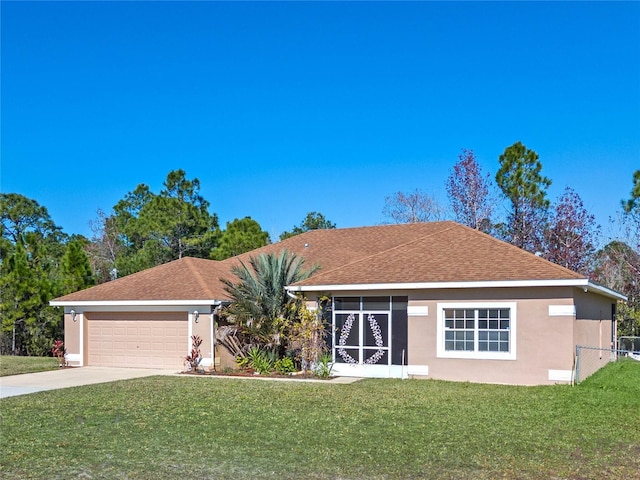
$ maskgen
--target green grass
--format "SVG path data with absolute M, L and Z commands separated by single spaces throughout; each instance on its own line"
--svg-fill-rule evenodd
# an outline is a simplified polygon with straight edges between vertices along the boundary
M 14 356 L 4 355 L 0 357 L 0 376 L 6 376 L 19 374 L 39 372 L 41 371 L 54 370 L 59 368 L 58 359 L 51 357 L 34 357 Z
M 155 377 L 41 393 L 1 400 L 0 477 L 6 479 L 126 478 L 131 479 L 190 478 L 240 479 L 244 478 L 441 479 L 606 479 L 637 478 L 640 471 L 640 363 L 629 360 L 611 365 L 578 386 L 519 387 L 413 380 L 366 380 L 349 385 L 220 379 L 209 377 Z

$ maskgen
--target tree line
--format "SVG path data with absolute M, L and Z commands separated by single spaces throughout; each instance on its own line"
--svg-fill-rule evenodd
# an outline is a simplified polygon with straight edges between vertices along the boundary
M 385 199 L 383 214 L 390 222 L 401 223 L 440 220 L 451 218 L 464 225 L 482 231 L 562 266 L 583 274 L 596 282 L 623 293 L 628 297 L 628 302 L 619 302 L 617 312 L 619 335 L 640 336 L 640 170 L 634 171 L 629 198 L 621 200 L 621 211 L 618 217 L 610 220 L 617 231 L 614 239 L 607 242 L 601 241 L 601 227 L 595 222 L 595 216 L 588 211 L 578 193 L 568 186 L 554 204 L 547 196 L 552 181 L 542 173 L 542 164 L 537 153 L 519 142 L 507 147 L 499 159 L 499 168 L 494 177 L 483 172 L 472 150 L 462 150 L 445 183 L 450 208 L 442 205 L 436 198 L 417 189 L 412 192 L 398 192 Z M 506 206 L 507 215 L 498 219 L 497 208 Z
M 209 211 L 210 204 L 200 195 L 200 181 L 187 179 L 184 169 L 169 172 L 160 192 L 153 193 L 147 184 L 141 184 L 118 201 L 109 215 L 99 209 L 96 219 L 91 222 L 91 239 L 81 235 L 68 235 L 54 222 L 46 208 L 35 201 L 17 193 L 0 193 L 0 354 L 49 355 L 54 340 L 63 337 L 62 313 L 59 308 L 48 306 L 51 299 L 187 256 L 222 260 L 271 243 L 270 235 L 249 216 L 228 222 L 225 229 L 220 228 L 217 215 Z M 316 228 L 336 228 L 321 213 L 310 212 L 302 223 L 281 234 L 282 239 Z
M 109 214 L 100 209 L 91 224 L 92 236 L 68 235 L 54 223 L 45 207 L 17 193 L 0 194 L 0 312 L 1 318 L 0 353 L 42 355 L 49 353 L 53 340 L 62 337 L 62 314 L 48 303 L 50 299 L 187 256 L 221 260 L 267 245 L 271 239 L 258 223 L 249 216 L 226 223 L 226 228 L 221 228 L 216 214 L 210 212 L 210 203 L 201 196 L 199 179 L 188 179 L 184 170 L 175 170 L 168 174 L 161 190 L 155 194 L 147 184 L 141 184 L 118 201 Z M 451 219 L 494 236 L 585 275 L 628 296 L 630 302 L 620 306 L 620 332 L 640 336 L 640 170 L 634 173 L 631 194 L 621 203 L 622 211 L 618 223 L 621 233 L 618 239 L 598 248 L 600 229 L 576 192 L 568 188 L 553 205 L 546 194 L 552 181 L 542 174 L 542 163 L 535 152 L 516 141 L 499 157 L 500 167 L 494 178 L 482 171 L 472 150 L 463 150 L 445 183 L 449 202 L 447 209 L 433 197 L 418 190 L 409 193 L 399 192 L 385 199 L 383 214 L 387 221 L 398 223 Z M 321 212 L 311 212 L 297 225 L 279 235 L 281 240 L 314 229 L 337 228 Z M 497 219 L 496 210 L 504 201 L 508 204 L 508 213 L 504 219 Z
M 499 158 L 500 167 L 493 180 L 489 173 L 484 173 L 472 150 L 463 149 L 445 183 L 449 204 L 448 209 L 435 198 L 418 190 L 409 193 L 399 192 L 386 199 L 383 214 L 391 221 L 398 223 L 438 220 L 451 218 L 462 224 L 482 231 L 530 252 L 536 254 L 565 267 L 586 275 L 590 275 L 600 235 L 600 227 L 596 224 L 595 217 L 587 211 L 579 195 L 568 186 L 556 203 L 552 205 L 546 192 L 552 181 L 542 174 L 542 165 L 536 152 L 527 148 L 519 141 L 505 150 Z M 507 215 L 499 219 L 495 211 L 506 206 Z

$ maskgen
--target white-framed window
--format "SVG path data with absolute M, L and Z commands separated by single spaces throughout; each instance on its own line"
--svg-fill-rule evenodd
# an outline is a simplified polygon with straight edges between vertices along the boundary
M 500 359 L 511 360 L 516 359 L 516 302 L 459 302 L 455 303 L 437 303 L 437 356 L 443 358 Z

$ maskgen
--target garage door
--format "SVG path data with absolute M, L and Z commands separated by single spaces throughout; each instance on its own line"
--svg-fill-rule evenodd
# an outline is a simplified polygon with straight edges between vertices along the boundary
M 86 313 L 88 331 L 86 348 L 88 365 L 97 366 L 148 368 L 172 368 L 181 369 L 188 349 L 188 321 L 186 312 L 136 313 L 90 313 Z

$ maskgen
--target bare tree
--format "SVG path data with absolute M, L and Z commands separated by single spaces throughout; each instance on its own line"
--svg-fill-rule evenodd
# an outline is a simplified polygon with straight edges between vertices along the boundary
M 491 226 L 491 218 L 495 202 L 490 195 L 490 173 L 484 175 L 481 168 L 476 159 L 473 150 L 462 149 L 458 162 L 454 165 L 453 170 L 447 180 L 446 185 L 448 196 L 456 221 L 472 228 L 479 230 L 488 231 Z
M 391 196 L 385 197 L 385 205 L 382 212 L 385 218 L 389 219 L 391 223 L 412 223 L 434 221 L 445 219 L 445 210 L 435 198 L 417 189 L 410 193 L 397 192 Z
M 568 186 L 560 197 L 551 214 L 548 228 L 545 232 L 545 257 L 549 260 L 572 270 L 588 275 L 596 249 L 597 238 L 599 234 L 599 227 L 595 221 L 595 217 L 587 211 L 580 196 Z
M 90 243 L 87 247 L 87 252 L 89 256 L 91 267 L 97 282 L 103 283 L 116 276 L 113 273 L 116 267 L 116 261 L 118 253 L 122 250 L 122 246 L 119 240 L 119 235 L 114 216 L 107 216 L 102 209 L 98 209 L 97 214 L 98 218 L 90 222 L 90 227 L 93 233 L 93 236 Z

